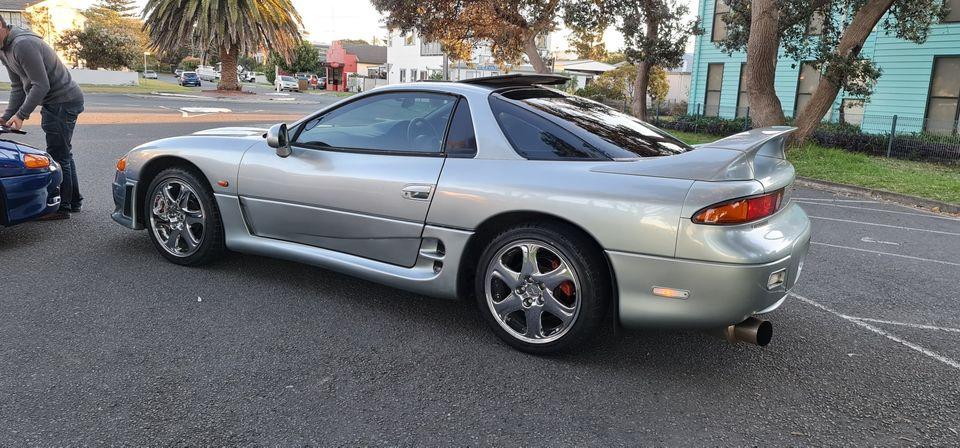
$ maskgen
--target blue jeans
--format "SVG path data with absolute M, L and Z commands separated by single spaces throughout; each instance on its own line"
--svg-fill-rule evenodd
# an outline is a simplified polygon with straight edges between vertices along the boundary
M 60 165 L 62 169 L 63 179 L 60 190 L 61 200 L 61 209 L 70 209 L 82 207 L 83 196 L 80 194 L 76 167 L 72 153 L 72 139 L 79 114 L 85 110 L 83 101 L 66 103 L 44 104 L 41 111 L 41 127 L 46 137 L 47 151 Z

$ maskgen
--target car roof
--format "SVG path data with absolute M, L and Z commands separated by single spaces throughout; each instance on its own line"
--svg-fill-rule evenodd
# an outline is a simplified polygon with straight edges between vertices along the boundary
M 564 76 L 551 74 L 524 74 L 517 73 L 511 74 L 483 77 L 461 80 L 457 83 L 478 85 L 493 88 L 516 87 L 543 85 L 562 85 L 569 81 L 570 78 Z

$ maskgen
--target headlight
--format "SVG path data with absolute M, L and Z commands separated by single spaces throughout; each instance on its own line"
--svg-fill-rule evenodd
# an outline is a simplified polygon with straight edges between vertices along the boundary
M 23 158 L 23 162 L 27 169 L 44 169 L 50 167 L 50 160 L 47 156 L 31 154 L 26 154 Z

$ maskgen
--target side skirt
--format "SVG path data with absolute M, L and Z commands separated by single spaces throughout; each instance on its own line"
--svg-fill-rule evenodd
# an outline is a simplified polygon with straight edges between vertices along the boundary
M 457 282 L 460 259 L 472 232 L 433 226 L 425 226 L 420 249 L 416 264 L 411 268 L 394 265 L 317 247 L 252 235 L 246 224 L 238 196 L 215 194 L 224 226 L 225 240 L 228 249 L 239 252 L 287 260 L 316 266 L 404 290 L 435 297 L 452 299 L 457 297 Z

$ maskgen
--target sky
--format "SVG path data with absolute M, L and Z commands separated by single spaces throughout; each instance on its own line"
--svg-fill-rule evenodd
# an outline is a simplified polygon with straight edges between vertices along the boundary
M 368 0 L 337 1 L 331 0 L 291 0 L 302 16 L 307 33 L 307 40 L 318 43 L 326 43 L 340 39 L 359 39 L 370 40 L 374 37 L 383 38 L 387 33 L 382 23 L 382 15 L 375 10 Z M 609 51 L 619 50 L 623 45 L 623 38 L 616 30 L 610 29 L 605 35 L 605 42 Z M 567 49 L 566 41 L 569 31 L 565 29 L 561 29 L 552 34 L 552 51 L 563 51 Z M 688 5 L 692 11 L 691 18 L 695 15 L 698 2 L 694 0 L 677 0 Z M 77 0 L 78 7 L 84 7 L 95 2 L 95 0 Z M 137 3 L 142 7 L 147 0 L 138 0 Z

